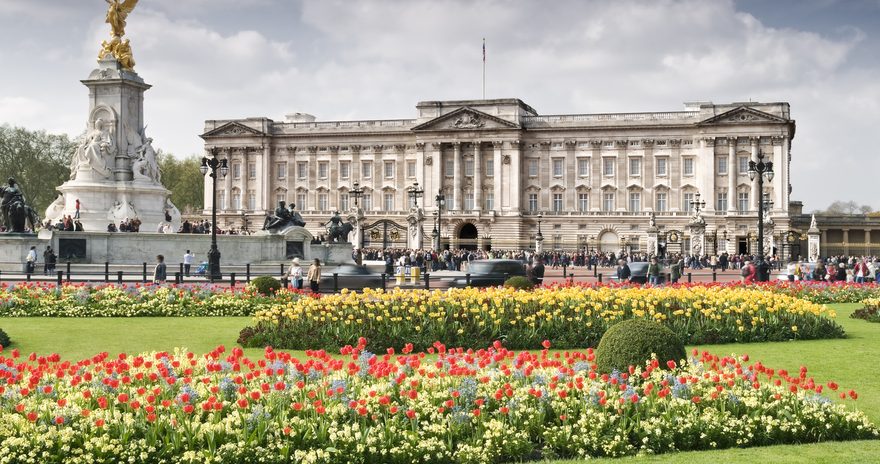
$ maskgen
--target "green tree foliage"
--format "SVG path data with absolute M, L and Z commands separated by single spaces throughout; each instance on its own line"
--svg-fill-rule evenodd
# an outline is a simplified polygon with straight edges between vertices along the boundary
M 830 215 L 849 215 L 870 214 L 873 210 L 871 206 L 867 205 L 860 205 L 854 201 L 842 201 L 838 200 L 831 203 L 827 209 L 814 211 L 815 214 Z
M 69 163 L 75 149 L 75 143 L 66 135 L 50 134 L 44 131 L 31 131 L 24 128 L 1 125 L 0 130 L 0 177 L 4 184 L 8 177 L 14 177 L 19 183 L 28 203 L 41 215 L 59 194 L 55 189 L 69 178 Z
M 172 192 L 171 198 L 173 203 L 185 214 L 203 209 L 204 185 L 203 177 L 199 170 L 200 158 L 196 156 L 179 159 L 170 154 L 159 152 L 158 161 L 162 176 L 162 184 Z

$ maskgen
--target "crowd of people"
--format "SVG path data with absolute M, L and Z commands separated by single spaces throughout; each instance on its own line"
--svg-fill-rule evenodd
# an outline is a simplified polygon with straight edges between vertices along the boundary
M 79 219 L 69 215 L 65 215 L 56 222 L 54 223 L 50 220 L 46 220 L 43 226 L 46 230 L 73 231 L 79 232 L 84 231 L 83 226 Z
M 211 222 L 207 220 L 195 221 L 184 220 L 179 229 L 178 228 L 178 233 L 191 234 L 211 234 Z M 252 233 L 246 226 L 240 226 L 242 227 L 227 229 L 217 228 L 217 234 L 222 235 L 251 235 Z

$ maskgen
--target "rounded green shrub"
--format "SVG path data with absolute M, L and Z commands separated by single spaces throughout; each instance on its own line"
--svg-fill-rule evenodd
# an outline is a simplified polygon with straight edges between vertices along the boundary
M 507 279 L 504 284 L 504 287 L 507 287 L 519 290 L 530 290 L 534 289 L 535 285 L 531 280 L 526 277 L 522 276 L 514 276 Z
M 252 280 L 250 284 L 257 292 L 266 295 L 274 295 L 277 291 L 281 289 L 281 284 L 279 280 L 271 276 L 261 276 Z
M 672 360 L 678 363 L 687 356 L 684 345 L 677 335 L 668 328 L 659 323 L 644 319 L 629 319 L 617 323 L 610 327 L 602 337 L 597 348 L 596 362 L 598 371 L 606 374 L 614 370 L 623 371 L 628 369 L 630 365 L 640 367 L 655 354 L 661 366 L 666 367 L 667 361 Z
M 7 334 L 1 329 L 0 330 L 0 347 L 5 347 L 9 346 L 11 342 Z

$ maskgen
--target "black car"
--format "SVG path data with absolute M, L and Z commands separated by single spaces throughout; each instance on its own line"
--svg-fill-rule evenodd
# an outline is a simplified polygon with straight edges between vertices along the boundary
M 365 288 L 382 288 L 382 279 L 381 275 L 370 271 L 366 266 L 360 266 L 352 264 L 344 264 L 333 268 L 322 270 L 322 277 L 320 283 L 320 290 L 323 292 L 333 292 L 335 288 L 341 289 L 346 288 L 352 290 L 362 290 Z M 336 286 L 334 286 L 334 274 L 337 274 L 337 278 Z
M 629 281 L 630 282 L 638 284 L 647 284 L 647 275 L 649 263 L 647 262 L 631 262 L 628 263 L 631 273 Z M 660 280 L 662 284 L 665 279 L 664 271 L 661 267 Z
M 469 265 L 468 272 L 470 275 L 470 286 L 475 287 L 490 287 L 503 285 L 506 279 L 515 276 L 526 276 L 526 269 L 524 264 L 518 260 L 493 259 L 489 260 L 480 260 L 472 261 Z M 468 286 L 468 280 L 467 276 L 461 276 L 451 280 L 450 287 L 464 287 Z

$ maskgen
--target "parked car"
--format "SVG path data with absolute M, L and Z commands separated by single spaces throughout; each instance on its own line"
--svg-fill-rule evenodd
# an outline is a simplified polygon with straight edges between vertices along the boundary
M 503 285 L 506 279 L 515 276 L 526 276 L 526 269 L 524 264 L 518 260 L 496 259 L 488 260 L 476 260 L 471 262 L 467 271 L 470 275 L 470 286 L 475 287 L 490 287 Z M 467 276 L 458 276 L 451 281 L 450 287 L 464 287 L 468 286 L 468 280 Z
M 322 270 L 322 277 L 320 283 L 320 290 L 323 292 L 332 292 L 334 289 L 334 273 L 337 274 L 337 284 L 336 288 L 341 289 L 346 288 L 352 290 L 362 290 L 365 288 L 382 288 L 382 279 L 381 274 L 371 272 L 366 266 L 360 266 L 352 264 L 344 264 L 333 268 Z

